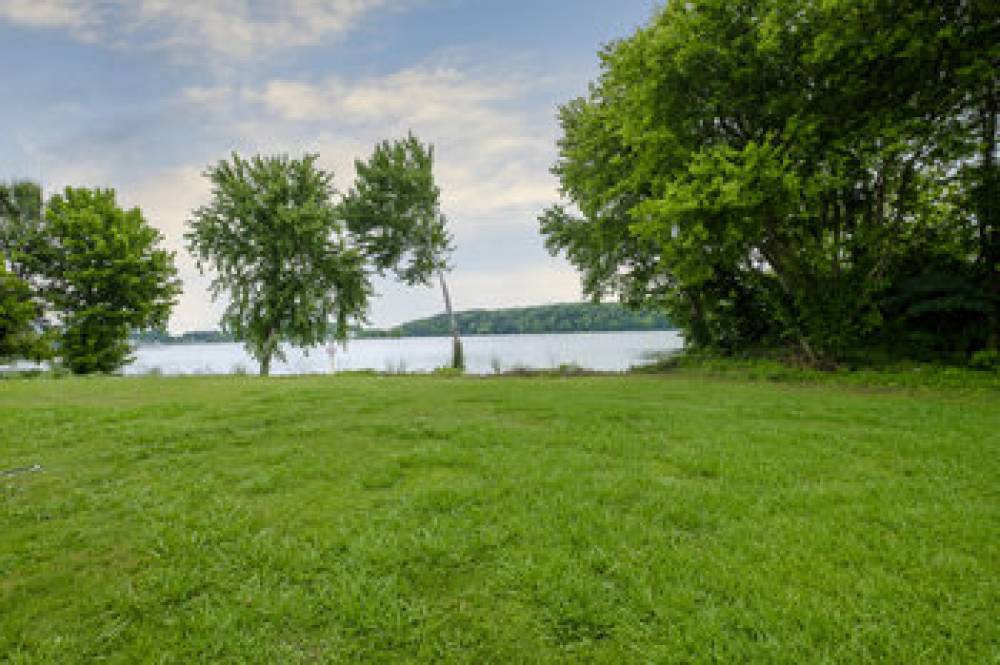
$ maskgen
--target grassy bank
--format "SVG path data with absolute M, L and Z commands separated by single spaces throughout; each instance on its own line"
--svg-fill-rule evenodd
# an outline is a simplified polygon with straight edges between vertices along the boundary
M 901 390 L 921 392 L 949 392 L 955 394 L 967 394 L 976 393 L 1000 395 L 1000 369 L 978 370 L 951 365 L 897 362 L 879 366 L 865 365 L 828 371 L 794 364 L 786 360 L 755 358 L 734 358 L 692 354 L 669 354 L 660 358 L 650 358 L 648 362 L 634 367 L 632 371 L 638 374 L 680 374 L 688 378 L 696 377 L 745 381 L 763 381 L 796 384 L 808 384 L 869 390 Z
M 15 662 L 402 662 L 997 662 L 1000 650 L 995 611 L 1000 602 L 1000 396 L 992 391 L 869 391 L 840 386 L 740 381 L 682 374 L 666 376 L 473 379 L 434 377 L 355 377 L 261 380 L 246 377 L 0 381 L 0 471 L 20 469 L 0 478 L 0 661 Z

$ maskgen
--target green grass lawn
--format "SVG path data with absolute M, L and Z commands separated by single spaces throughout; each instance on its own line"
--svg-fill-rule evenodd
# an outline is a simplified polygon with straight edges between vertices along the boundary
M 936 663 L 1000 663 L 1000 392 L 897 391 L 726 380 L 682 375 L 666 377 L 480 379 L 358 376 L 261 380 L 249 378 L 0 380 L 0 471 L 40 464 L 44 470 L 0 477 L 0 663 L 266 662 Z

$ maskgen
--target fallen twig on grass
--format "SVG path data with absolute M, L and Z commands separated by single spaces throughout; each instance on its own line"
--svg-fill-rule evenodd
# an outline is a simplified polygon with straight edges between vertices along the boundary
M 0 471 L 0 477 L 6 477 L 29 473 L 38 473 L 43 472 L 42 465 L 37 464 L 25 467 L 21 467 L 3 471 Z

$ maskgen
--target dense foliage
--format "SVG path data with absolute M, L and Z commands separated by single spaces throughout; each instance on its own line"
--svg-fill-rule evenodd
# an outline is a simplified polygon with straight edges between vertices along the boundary
M 543 333 L 660 330 L 671 329 L 670 321 L 661 313 L 649 311 L 633 311 L 616 304 L 575 303 L 492 310 L 475 310 L 460 312 L 456 316 L 462 335 L 538 334 Z M 444 336 L 450 334 L 450 325 L 446 313 L 406 323 L 386 331 L 364 331 L 361 336 L 424 337 L 433 336 Z
M 129 360 L 131 331 L 165 324 L 179 290 L 172 254 L 160 248 L 161 234 L 149 225 L 138 208 L 126 210 L 119 207 L 113 190 L 67 188 L 43 205 L 40 187 L 31 183 L 20 183 L 6 188 L 2 197 L 3 228 L 2 241 L 14 275 L 23 285 L 6 278 L 10 289 L 27 298 L 17 310 L 23 318 L 33 314 L 30 326 L 35 332 L 51 324 L 57 355 L 65 366 L 76 373 L 109 372 L 117 370 Z M 27 354 L 23 348 L 18 355 L 40 357 L 39 338 L 34 339 Z
M 825 364 L 878 348 L 932 357 L 962 356 L 998 342 L 1000 298 L 1000 240 L 997 151 L 999 9 L 987 1 L 939 2 L 765 0 L 668 2 L 647 27 L 601 53 L 602 74 L 588 95 L 562 107 L 561 157 L 554 170 L 572 207 L 553 206 L 539 220 L 550 251 L 564 254 L 582 271 L 586 293 L 596 298 L 615 293 L 630 304 L 664 307 L 694 346 L 730 352 L 776 347 L 793 349 L 811 363 Z
M 0 365 L 20 359 L 41 360 L 46 358 L 51 354 L 47 342 L 38 327 L 42 314 L 42 308 L 33 297 L 30 286 L 26 281 L 8 271 L 2 259 L 0 259 Z
M 261 375 L 268 375 L 272 357 L 283 357 L 279 344 L 282 340 L 301 346 L 313 346 L 326 340 L 331 333 L 340 338 L 346 337 L 349 321 L 364 314 L 371 288 L 364 267 L 364 254 L 352 244 L 334 203 L 333 175 L 317 167 L 315 154 L 300 159 L 258 156 L 248 160 L 234 154 L 230 161 L 222 161 L 205 172 L 213 185 L 212 202 L 194 212 L 186 235 L 190 251 L 197 257 L 200 267 L 212 270 L 214 296 L 225 294 L 229 301 L 223 317 L 223 329 L 246 343 L 248 350 L 260 364 Z

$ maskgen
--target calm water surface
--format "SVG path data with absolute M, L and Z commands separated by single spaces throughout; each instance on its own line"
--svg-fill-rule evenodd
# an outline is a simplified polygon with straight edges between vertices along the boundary
M 680 349 L 683 343 L 679 334 L 672 331 L 489 336 L 474 336 L 463 339 L 468 374 L 487 374 L 519 367 L 538 369 L 555 368 L 565 364 L 574 364 L 589 369 L 604 371 L 622 371 L 648 360 L 650 355 Z M 340 371 L 369 370 L 396 372 L 428 372 L 450 364 L 451 338 L 354 339 L 345 347 L 318 348 L 306 351 L 285 346 L 286 362 L 274 361 L 271 373 L 278 375 L 323 374 Z M 229 374 L 239 372 L 257 373 L 258 366 L 240 344 L 205 344 L 201 345 L 143 345 L 137 349 L 135 361 L 125 369 L 125 374 L 144 374 L 157 371 L 168 375 L 187 374 Z

